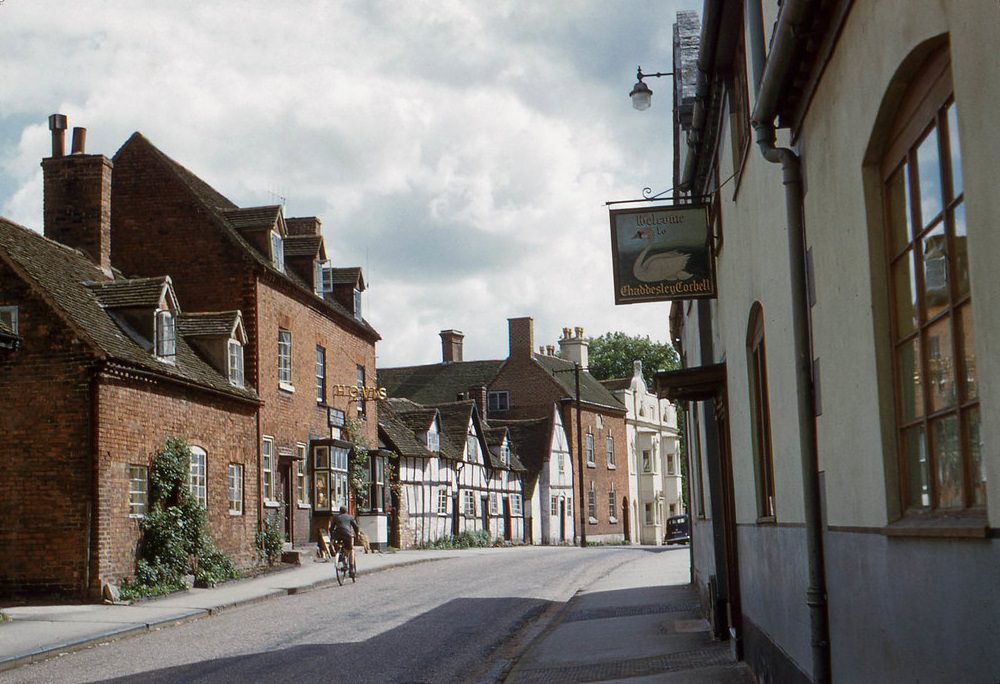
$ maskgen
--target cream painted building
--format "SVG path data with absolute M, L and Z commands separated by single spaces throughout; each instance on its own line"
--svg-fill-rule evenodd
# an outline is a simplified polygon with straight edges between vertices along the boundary
M 685 201 L 707 201 L 716 254 L 717 298 L 673 303 L 670 328 L 685 369 L 657 376 L 658 394 L 687 401 L 694 577 L 714 627 L 753 668 L 762 682 L 960 682 L 1000 681 L 1000 422 L 987 419 L 1000 405 L 1000 341 L 1000 283 L 991 270 L 1000 253 L 1000 195 L 995 188 L 1000 131 L 994 121 L 1000 108 L 1000 3 L 971 0 L 750 0 L 743 2 L 706 1 L 701 16 L 680 12 L 674 35 L 676 184 L 686 191 Z

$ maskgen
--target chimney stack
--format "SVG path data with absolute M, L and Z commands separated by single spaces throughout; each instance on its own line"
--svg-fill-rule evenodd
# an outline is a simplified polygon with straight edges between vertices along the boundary
M 572 331 L 576 334 L 571 337 L 569 328 L 564 329 L 564 338 L 558 341 L 560 349 L 559 356 L 564 359 L 573 362 L 578 363 L 583 369 L 587 369 L 589 360 L 588 355 L 589 345 L 583 335 L 583 327 L 577 327 Z
M 473 385 L 468 388 L 467 394 L 468 398 L 473 399 L 477 405 L 479 413 L 482 418 L 487 418 L 487 387 L 483 385 Z
M 86 253 L 104 272 L 110 273 L 110 248 L 111 236 L 110 225 L 112 162 L 102 155 L 85 155 L 85 129 L 74 128 L 73 155 L 64 156 L 64 133 L 66 126 L 66 115 L 56 114 L 49 117 L 52 138 L 53 156 L 42 160 L 43 176 L 43 215 L 44 235 L 50 239 Z
M 555 356 L 555 346 L 553 345 L 547 345 L 546 348 L 546 354 L 549 356 Z
M 533 358 L 534 341 L 533 336 L 533 319 L 529 317 L 521 317 L 508 319 L 509 335 L 509 359 L 516 359 L 529 360 Z
M 463 362 L 463 346 L 464 334 L 460 331 L 451 329 L 441 331 L 439 334 L 441 338 L 442 346 L 442 359 L 443 363 Z

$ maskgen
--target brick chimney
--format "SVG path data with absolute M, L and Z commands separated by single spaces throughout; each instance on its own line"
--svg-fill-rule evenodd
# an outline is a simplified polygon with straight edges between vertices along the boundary
M 321 220 L 317 217 L 301 217 L 289 218 L 285 217 L 285 227 L 289 235 L 321 235 Z
M 533 319 L 529 317 L 516 318 L 508 319 L 509 331 L 509 358 L 531 359 L 534 347 L 533 330 Z
M 464 334 L 460 331 L 451 329 L 441 331 L 439 334 L 441 338 L 442 348 L 442 359 L 443 363 L 463 362 L 463 346 Z
M 487 418 L 487 387 L 483 385 L 473 385 L 468 388 L 467 397 L 475 401 L 481 418 Z
M 52 139 L 53 157 L 42 159 L 44 196 L 43 205 L 44 236 L 84 252 L 104 271 L 110 272 L 111 233 L 110 228 L 112 163 L 106 156 L 84 154 L 86 129 L 74 127 L 72 144 L 73 154 L 64 157 L 64 133 L 66 126 L 66 116 L 57 114 L 49 117 Z
M 588 358 L 589 344 L 584 335 L 583 327 L 576 327 L 572 332 L 572 336 L 569 328 L 563 328 L 564 337 L 558 341 L 560 349 L 559 356 L 566 360 L 577 363 L 584 369 L 588 368 Z

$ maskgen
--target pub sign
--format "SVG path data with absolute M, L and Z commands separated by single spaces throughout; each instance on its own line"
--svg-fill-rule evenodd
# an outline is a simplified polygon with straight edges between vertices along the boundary
M 616 305 L 636 303 L 716 297 L 716 289 L 712 243 L 706 207 L 694 205 L 610 210 L 610 215 L 615 301 Z

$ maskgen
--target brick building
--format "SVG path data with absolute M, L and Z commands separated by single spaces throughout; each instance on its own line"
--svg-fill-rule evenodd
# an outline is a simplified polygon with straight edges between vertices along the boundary
M 127 273 L 142 274 L 172 273 L 180 300 L 197 309 L 242 311 L 248 339 L 245 351 L 247 380 L 257 388 L 263 403 L 259 412 L 260 516 L 279 525 L 286 539 L 300 544 L 316 539 L 315 527 L 328 524 L 330 510 L 348 502 L 347 469 L 353 443 L 330 440 L 346 438 L 375 447 L 377 439 L 375 412 L 375 342 L 381 337 L 362 317 L 363 276 L 359 268 L 334 268 L 327 257 L 319 218 L 285 218 L 281 206 L 239 207 L 165 154 L 137 132 L 115 154 L 111 226 L 113 264 Z M 384 508 L 376 507 L 361 519 L 373 543 L 384 542 L 386 532 Z M 340 429 L 356 419 L 355 431 Z
M 80 144 L 73 156 L 62 156 L 61 140 L 54 140 L 53 157 L 43 161 L 45 193 L 44 236 L 0 219 L 0 402 L 2 489 L 0 502 L 0 593 L 60 593 L 99 597 L 103 585 L 133 575 L 139 522 L 147 504 L 149 465 L 168 437 L 179 436 L 192 445 L 194 484 L 208 511 L 210 533 L 218 547 L 242 567 L 255 562 L 254 535 L 257 529 L 256 418 L 259 402 L 253 387 L 242 382 L 242 370 L 228 353 L 229 346 L 241 347 L 246 341 L 242 318 L 237 310 L 205 314 L 186 313 L 170 277 L 127 278 L 109 265 L 111 163 L 102 155 L 85 155 Z

